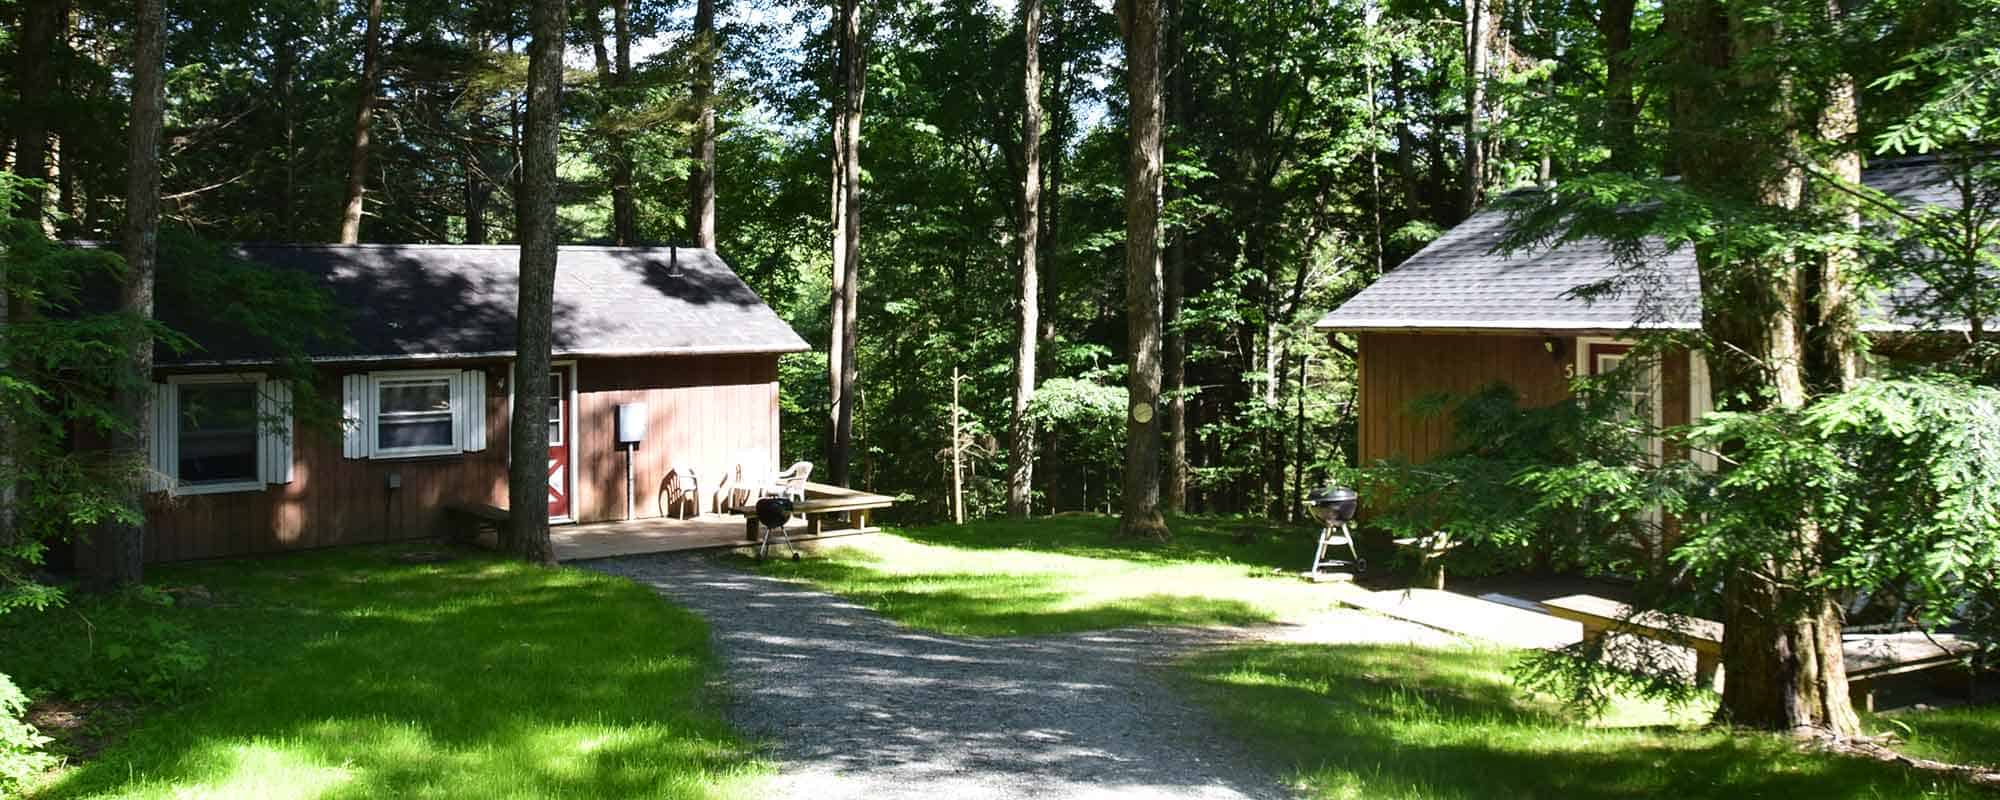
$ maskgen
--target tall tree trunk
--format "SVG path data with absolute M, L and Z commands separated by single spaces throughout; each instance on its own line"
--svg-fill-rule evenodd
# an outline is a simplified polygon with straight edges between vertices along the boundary
M 517 201 L 521 208 L 516 357 L 513 381 L 514 399 L 510 424 L 510 532 L 514 549 L 529 562 L 552 566 L 556 563 L 549 535 L 548 509 L 549 453 L 547 414 L 550 390 L 554 285 L 558 255 L 556 199 L 566 0 L 535 0 L 531 10 L 528 78 L 522 188 Z
M 1615 169 L 1635 170 L 1638 145 L 1636 130 L 1638 112 L 1634 98 L 1634 68 L 1631 53 L 1635 0 L 1602 0 L 1596 22 L 1601 41 L 1606 70 L 1606 125 L 1605 138 L 1610 150 L 1609 164 Z
M 627 99 L 622 90 L 629 67 L 628 21 L 629 7 L 627 0 L 616 0 L 614 5 L 613 48 L 606 48 L 602 16 L 603 0 L 598 0 L 587 16 L 590 28 L 586 33 L 590 39 L 601 94 L 605 99 L 605 136 L 609 153 L 610 178 L 609 185 L 612 208 L 610 237 L 614 245 L 627 246 L 635 244 L 636 206 L 632 191 L 632 173 L 628 139 L 622 123 L 612 118 L 616 111 Z M 614 65 L 614 51 L 619 61 Z
M 1674 66 L 1686 82 L 1676 87 L 1671 97 L 1672 147 L 1684 184 L 1692 191 L 1783 210 L 1798 210 L 1804 204 L 1794 91 L 1772 72 L 1740 63 L 1740 54 L 1775 46 L 1769 23 L 1735 16 L 1721 0 L 1674 0 L 1667 5 L 1667 26 L 1675 38 Z M 1833 547 L 1813 521 L 1801 517 L 1788 529 L 1774 532 L 1789 543 L 1786 550 L 1742 566 L 1725 582 L 1723 600 L 1725 686 L 1717 717 L 1730 724 L 1798 732 L 1859 733 L 1859 724 L 1848 697 L 1839 612 L 1831 596 L 1813 585 Z M 1807 366 L 1816 360 L 1803 330 L 1810 313 L 1801 259 L 1788 255 L 1748 256 L 1705 242 L 1696 249 L 1713 392 L 1725 410 L 1753 411 L 1804 406 L 1809 400 Z
M 1486 9 L 1486 0 L 1464 0 L 1464 41 L 1467 85 L 1465 93 L 1466 115 L 1463 132 L 1464 152 L 1462 163 L 1461 212 L 1468 217 L 1483 201 L 1485 168 L 1485 127 L 1483 123 L 1487 66 L 1487 44 L 1489 20 Z
M 695 21 L 696 57 L 692 95 L 697 118 L 690 158 L 688 221 L 697 246 L 713 250 L 716 246 L 716 174 L 716 115 L 713 99 L 716 67 L 720 44 L 717 38 L 715 0 L 697 0 Z
M 612 160 L 613 239 L 615 244 L 625 246 L 637 244 L 637 209 L 634 188 L 635 169 L 629 133 L 620 126 L 609 138 Z M 613 30 L 616 73 L 610 84 L 616 103 L 628 103 L 632 100 L 626 96 L 631 80 L 631 49 L 630 0 L 613 0 Z
M 1126 456 L 1120 536 L 1164 541 L 1172 536 L 1159 509 L 1161 422 L 1156 412 L 1161 385 L 1162 311 L 1162 268 L 1159 244 L 1162 191 L 1162 84 L 1160 66 L 1161 0 L 1118 0 L 1118 11 L 1126 49 L 1130 122 L 1126 184 L 1126 288 L 1128 339 L 1128 403 Z
M 1186 337 L 1179 324 L 1185 293 L 1186 251 L 1186 229 L 1178 226 L 1168 233 L 1163 260 L 1163 355 L 1164 427 L 1166 458 L 1163 495 L 1166 508 L 1173 513 L 1186 512 L 1189 475 L 1187 442 L 1186 363 Z M 1184 54 L 1186 3 L 1182 0 L 1170 0 L 1165 53 L 1168 60 L 1164 117 L 1171 125 L 1169 132 L 1175 140 L 1186 134 L 1191 107 L 1190 86 Z M 1179 189 L 1169 185 L 1164 188 L 1164 202 L 1170 206 L 1179 195 Z
M 281 112 L 281 122 L 284 151 L 281 184 L 277 201 L 281 241 L 291 242 L 297 239 L 296 189 L 297 177 L 297 158 L 296 133 L 298 113 L 296 94 L 296 81 L 298 62 L 297 48 L 292 45 L 297 39 L 298 28 L 291 15 L 287 12 L 270 45 L 276 56 L 275 75 Z
M 19 98 L 10 125 L 15 142 L 13 173 L 35 181 L 46 181 L 49 177 L 49 116 L 56 84 L 52 66 L 61 62 L 56 57 L 55 46 L 65 26 L 69 4 L 66 0 L 31 0 L 22 4 L 20 29 L 15 44 L 14 80 Z M 46 186 L 22 186 L 23 201 L 13 210 L 18 218 L 42 221 L 45 230 L 54 233 L 48 217 Z
M 1383 189 L 1380 162 L 1381 149 L 1376 74 L 1376 66 L 1373 55 L 1368 55 L 1364 63 L 1364 93 L 1366 98 L 1371 227 L 1370 250 L 1373 270 L 1369 278 L 1380 277 L 1385 272 L 1384 253 Z M 1366 21 L 1372 46 L 1377 22 L 1376 12 L 1372 8 L 1367 13 Z
M 1027 412 L 1036 387 L 1037 351 L 1039 328 L 1039 295 L 1038 258 L 1042 180 L 1040 158 L 1042 118 L 1040 48 L 1041 0 L 1022 0 L 1024 55 L 1023 88 L 1021 213 L 1018 241 L 1020 264 L 1020 314 L 1017 332 L 1016 369 L 1010 432 L 1008 512 L 1013 517 L 1027 517 L 1031 511 L 1034 444 Z
M 363 60 L 358 89 L 358 96 L 339 241 L 343 244 L 359 243 L 361 222 L 364 212 L 364 199 L 369 161 L 370 136 L 375 105 L 379 94 L 382 0 L 369 0 L 368 20 L 364 35 Z
M 485 244 L 487 236 L 485 213 L 490 188 L 483 177 L 477 144 L 469 144 L 467 153 L 462 157 L 465 184 L 464 211 L 464 236 L 466 244 Z
M 1811 359 L 1806 363 L 1808 384 L 1817 393 L 1838 393 L 1852 386 L 1860 378 L 1862 344 L 1859 340 L 1856 280 L 1861 269 L 1859 255 L 1851 248 L 1832 248 L 1821 254 L 1816 270 L 1809 276 L 1810 322 L 1807 342 Z M 1827 177 L 1853 187 L 1861 184 L 1862 167 L 1859 143 L 1857 86 L 1853 76 L 1845 73 L 1834 76 L 1827 85 L 1816 131 L 1820 142 L 1834 145 L 1833 155 L 1824 166 Z M 1846 230 L 1859 232 L 1861 224 L 1859 204 L 1849 193 L 1828 186 L 1814 193 L 1814 203 L 1833 212 Z M 1828 0 L 1827 9 L 1833 20 L 1840 20 L 1845 15 L 1839 0 Z
M 1052 27 L 1049 50 L 1050 98 L 1053 104 L 1049 119 L 1049 132 L 1053 140 L 1048 148 L 1047 183 L 1043 195 L 1046 200 L 1043 216 L 1045 225 L 1041 240 L 1045 252 L 1038 260 L 1039 271 L 1050 279 L 1040 282 L 1043 310 L 1051 307 L 1046 299 L 1054 293 L 1053 285 L 1062 251 L 1061 229 L 1066 143 L 1069 138 L 1072 81 L 1067 78 L 1067 53 L 1064 48 L 1068 24 L 1065 17 L 1066 7 L 1058 2 L 1051 18 Z M 1044 346 L 1054 343 L 1056 331 L 1054 314 L 1040 314 L 1038 337 Z
M 466 130 L 462 133 L 462 171 L 464 175 L 464 241 L 468 244 L 485 244 L 487 239 L 486 209 L 493 188 L 486 174 L 485 152 L 481 142 L 487 128 L 487 121 L 483 112 L 475 110 L 468 115 Z M 474 43 L 482 55 L 489 49 L 490 42 L 485 32 L 475 25 L 467 31 L 467 39 Z
M 846 317 L 845 267 L 846 247 L 845 130 L 846 106 L 840 96 L 845 57 L 836 48 L 835 75 L 829 122 L 831 146 L 830 205 L 830 307 L 828 357 L 829 407 L 824 441 L 830 481 L 840 486 L 841 481 L 832 477 L 833 463 L 846 463 L 845 438 L 839 435 L 843 407 L 851 400 L 843 380 L 845 356 L 844 321 Z M 835 0 L 835 7 L 828 33 L 838 39 L 843 17 L 844 0 Z
M 837 27 L 841 92 L 836 143 L 839 169 L 838 191 L 839 237 L 835 245 L 841 252 L 835 263 L 842 274 L 834 282 L 841 297 L 834 306 L 839 313 L 833 329 L 841 356 L 834 378 L 836 388 L 828 460 L 833 484 L 848 485 L 856 401 L 859 266 L 860 258 L 860 143 L 865 84 L 866 53 L 862 35 L 862 8 L 859 0 L 837 0 L 839 8 Z
M 164 107 L 163 16 L 161 0 L 138 0 L 133 32 L 132 107 L 128 145 L 127 215 L 120 248 L 127 267 L 120 300 L 121 312 L 140 321 L 152 319 L 160 207 L 160 145 Z M 150 336 L 136 332 L 129 343 L 125 371 L 115 390 L 122 426 L 113 437 L 112 457 L 133 468 L 127 481 L 125 502 L 132 509 L 143 508 L 146 482 L 137 466 L 146 464 L 152 436 L 151 387 L 153 344 Z M 130 585 L 143 581 L 144 551 L 143 524 L 107 523 L 101 562 L 105 580 L 114 586 Z

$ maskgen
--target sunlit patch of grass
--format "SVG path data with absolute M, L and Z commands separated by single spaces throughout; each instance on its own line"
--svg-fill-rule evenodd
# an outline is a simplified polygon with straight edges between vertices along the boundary
M 809 581 L 913 627 L 954 634 L 999 636 L 1047 634 L 1138 625 L 1247 625 L 1303 616 L 1333 605 L 1328 592 L 1291 575 L 1310 557 L 1310 533 L 1230 520 L 1175 518 L 1175 541 L 1162 545 L 1118 542 L 1112 536 L 1116 520 L 1098 516 L 1064 516 L 908 529 L 844 540 L 801 562 L 773 560 L 759 567 L 768 574 Z M 1252 544 L 1237 543 L 1235 533 L 1248 527 L 1256 535 Z
M 1402 646 L 1265 645 L 1240 648 L 1198 656 L 1180 666 L 1194 696 L 1204 701 L 1253 750 L 1292 770 L 1297 785 L 1312 798 L 1479 798 L 1969 798 L 1987 796 L 1948 779 L 1869 761 L 1805 752 L 1781 737 L 1727 732 L 1701 727 L 1706 711 L 1693 708 L 1676 713 L 1636 703 L 1613 714 L 1634 725 L 1588 724 L 1517 688 L 1505 674 L 1513 654 L 1499 650 Z
M 1911 756 L 2000 770 L 2000 705 L 1987 704 L 1904 712 L 1875 718 L 1873 727 L 1898 733 L 1906 740 L 1895 748 Z
M 59 778 L 42 793 L 48 797 L 212 798 L 535 797 L 704 797 L 732 793 L 763 768 L 720 718 L 711 690 L 707 626 L 631 582 L 573 569 L 547 570 L 484 556 L 422 566 L 394 562 L 391 548 L 159 568 L 151 578 L 156 586 L 202 586 L 216 602 L 158 610 L 196 633 L 213 659 L 197 687 L 178 705 L 150 709 L 120 741 Z M 46 646 L 0 654 L 0 666 L 33 687 L 38 676 L 64 667 L 77 618 L 65 613 L 8 619 L 1 635 Z

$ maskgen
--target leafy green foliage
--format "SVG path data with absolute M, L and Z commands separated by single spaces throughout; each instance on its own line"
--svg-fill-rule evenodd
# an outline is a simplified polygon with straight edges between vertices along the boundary
M 171 612 L 176 603 L 175 597 L 152 587 L 136 587 L 111 595 L 92 598 L 78 613 L 50 615 L 45 624 L 69 627 L 66 641 L 40 643 L 52 651 L 38 654 L 37 658 L 54 660 L 65 665 L 60 671 L 36 675 L 35 689 L 74 701 L 129 700 L 158 703 L 182 700 L 203 684 L 203 673 L 210 663 L 210 645 Z
M 35 222 L 8 216 L 0 221 L 0 298 L 10 303 L 12 314 L 0 334 L 0 359 L 7 367 L 0 375 L 0 415 L 12 440 L 5 458 L 0 460 L 0 481 L 13 487 L 10 537 L 0 541 L 0 615 L 17 608 L 44 609 L 60 603 L 60 592 L 32 577 L 51 542 L 73 537 L 107 521 L 137 523 L 140 513 L 127 505 L 123 491 L 145 465 L 118 462 L 101 451 L 75 447 L 79 436 L 102 442 L 126 426 L 113 402 L 131 340 L 160 340 L 170 347 L 183 341 L 156 323 L 89 307 L 89 292 L 122 276 L 124 267 L 116 255 L 102 249 L 65 247 L 49 240 Z M 13 208 L 22 184 L 10 174 L 0 173 L 0 208 Z
M 24 720 L 27 699 L 5 673 L 0 673 L 0 796 L 12 796 L 23 789 L 29 781 L 54 765 L 55 758 L 41 749 L 51 741 Z
M 139 524 L 142 510 L 132 507 L 127 489 L 148 466 L 116 459 L 104 446 L 130 425 L 114 402 L 133 341 L 150 342 L 163 354 L 194 354 L 193 340 L 163 322 L 106 310 L 125 269 L 111 248 L 69 245 L 48 239 L 35 222 L 8 217 L 0 221 L 0 291 L 13 305 L 13 313 L 0 333 L 0 413 L 13 437 L 9 458 L 0 460 L 0 479 L 18 488 L 13 500 L 14 537 L 0 541 L 0 614 L 14 608 L 45 609 L 60 602 L 59 590 L 30 576 L 52 543 L 82 537 L 106 522 Z M 294 413 L 303 426 L 338 425 L 337 403 L 316 393 L 316 371 L 303 355 L 309 345 L 339 342 L 344 335 L 329 293 L 303 276 L 252 265 L 182 231 L 170 229 L 161 236 L 162 270 L 156 285 L 157 303 L 184 310 L 198 309 L 204 331 L 275 359 L 271 377 L 293 383 Z M 20 182 L 10 173 L 0 173 L 0 207 L 12 206 Z
M 1445 452 L 1420 464 L 1395 458 L 1361 468 L 1354 477 L 1367 491 L 1370 524 L 1399 537 L 1422 538 L 1443 530 L 1457 545 L 1447 556 L 1455 571 L 1481 573 L 1537 567 L 1608 569 L 1643 575 L 1651 571 L 1639 544 L 1659 534 L 1648 506 L 1662 498 L 1647 490 L 1643 477 L 1652 460 L 1644 445 L 1651 426 L 1616 411 L 1630 372 L 1595 382 L 1581 382 L 1574 397 L 1546 407 L 1523 408 L 1516 390 L 1497 384 L 1467 397 L 1429 397 L 1416 412 L 1450 415 L 1455 443 Z
M 2000 4 L 1989 0 L 1961 0 L 1942 10 L 1954 17 L 1948 34 L 1928 41 L 1900 59 L 1898 65 L 1874 80 L 1869 88 L 1889 92 L 1916 87 L 1919 91 L 1917 104 L 1900 119 L 1887 126 L 1875 139 L 1879 150 L 1896 152 L 1949 150 L 1970 143 L 1989 143 L 2000 128 L 2000 22 Z
M 1695 443 L 1740 442 L 1730 469 L 1717 473 L 1687 528 L 1688 539 L 1674 556 L 1702 580 L 1716 580 L 1783 546 L 1766 539 L 1811 521 L 1832 546 L 1792 551 L 1822 561 L 1814 591 L 1875 591 L 1894 587 L 1912 610 L 1934 625 L 1953 618 L 1973 590 L 1989 589 L 2000 562 L 2000 391 L 1941 379 L 1869 381 L 1796 412 L 1711 415 L 1689 430 Z

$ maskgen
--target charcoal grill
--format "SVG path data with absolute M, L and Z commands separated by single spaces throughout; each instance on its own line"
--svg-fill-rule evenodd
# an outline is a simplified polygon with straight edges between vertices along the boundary
M 1355 490 L 1345 487 L 1329 487 L 1306 497 L 1305 502 L 1323 526 L 1308 577 L 1319 579 L 1323 569 L 1345 570 L 1357 575 L 1366 572 L 1367 562 L 1358 555 L 1350 525 L 1358 513 L 1359 495 Z M 1339 558 L 1340 552 L 1344 547 L 1346 558 Z M 1335 558 L 1328 558 L 1330 548 Z
M 757 501 L 754 507 L 754 512 L 762 531 L 757 550 L 757 557 L 760 561 L 765 558 L 774 537 L 782 541 L 784 545 L 791 553 L 793 560 L 799 560 L 799 554 L 788 535 L 786 527 L 792 517 L 795 506 L 793 501 L 787 497 L 766 497 Z

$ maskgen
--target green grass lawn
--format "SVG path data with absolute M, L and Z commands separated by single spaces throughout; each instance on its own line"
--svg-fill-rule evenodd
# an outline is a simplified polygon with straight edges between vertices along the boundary
M 1989 704 L 1904 712 L 1878 716 L 1873 727 L 1898 733 L 1906 740 L 1896 748 L 1909 755 L 1952 763 L 1971 765 L 2000 770 L 2000 705 Z
M 707 687 L 710 656 L 704 622 L 628 582 L 572 569 L 544 570 L 478 555 L 438 564 L 398 564 L 390 547 L 158 568 L 148 582 L 196 600 L 139 612 L 107 600 L 82 599 L 73 610 L 0 618 L 0 667 L 27 687 L 75 684 L 76 663 L 104 668 L 105 641 L 86 637 L 81 619 L 153 618 L 184 626 L 209 661 L 193 686 L 142 708 L 137 725 L 42 792 L 47 797 L 123 797 L 360 798 L 703 797 L 734 792 L 761 768 L 721 719 Z
M 1695 728 L 1705 711 L 1674 712 L 1631 704 L 1594 724 L 1572 719 L 1551 703 L 1525 696 L 1504 673 L 1512 657 L 1505 651 L 1470 648 L 1428 649 L 1414 647 L 1269 645 L 1240 648 L 1195 657 L 1180 666 L 1194 693 L 1252 748 L 1293 771 L 1298 782 L 1312 797 L 1396 800 L 1476 798 L 1839 798 L 1992 797 L 1991 793 L 1878 762 L 1808 753 L 1777 737 Z M 1983 718 L 1989 738 L 2000 709 L 1966 712 Z M 1977 737 L 1955 738 L 1952 748 L 1981 748 Z
M 907 528 L 874 535 L 829 541 L 820 554 L 798 562 L 774 559 L 758 567 L 769 575 L 806 580 L 913 627 L 953 634 L 989 636 L 1036 635 L 1140 625 L 1236 625 L 1275 621 L 1327 608 L 1331 603 L 1326 589 L 1303 582 L 1295 574 L 1311 560 L 1312 534 L 1301 529 L 1285 533 L 1261 523 L 1187 517 L 1173 518 L 1174 541 L 1161 545 L 1114 542 L 1115 518 L 1092 515 L 1065 515 L 1060 517 Z M 1246 530 L 1257 534 L 1252 544 L 1235 543 L 1234 534 Z

